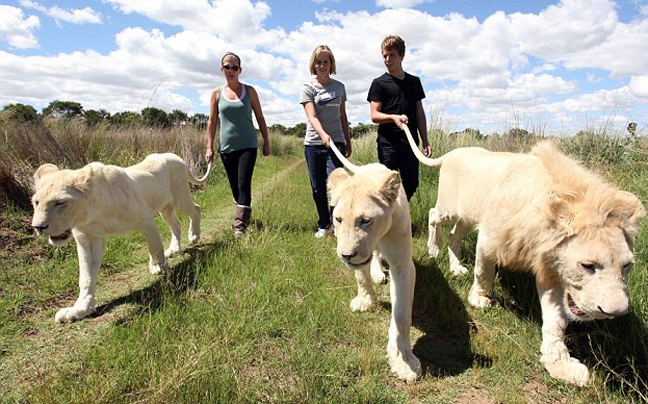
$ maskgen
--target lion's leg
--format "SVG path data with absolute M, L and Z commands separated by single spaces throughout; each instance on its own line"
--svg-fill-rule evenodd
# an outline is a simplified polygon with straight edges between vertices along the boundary
M 359 269 L 355 269 L 354 271 L 358 287 L 358 295 L 351 301 L 350 306 L 352 311 L 366 311 L 370 309 L 375 300 L 375 292 L 370 273 L 370 264 L 368 264 Z
M 401 379 L 408 382 L 416 380 L 421 374 L 421 365 L 419 359 L 412 353 L 410 338 L 410 331 L 412 320 L 412 309 L 416 274 L 414 265 L 410 256 L 407 261 L 402 260 L 398 262 L 390 259 L 390 257 L 385 256 L 389 264 L 391 281 L 390 290 L 392 311 L 387 349 L 387 355 L 391 370 L 395 374 Z
M 462 254 L 461 253 L 462 243 L 465 237 L 472 228 L 460 220 L 454 226 L 449 235 L 448 245 L 449 263 L 449 270 L 454 275 L 459 275 L 467 273 L 468 269 L 461 265 Z
M 575 358 L 571 357 L 564 342 L 564 338 L 565 330 L 568 324 L 568 320 L 563 313 L 563 307 L 562 303 L 563 295 L 563 290 L 555 288 L 545 288 L 538 283 L 537 286 L 541 304 L 543 321 L 542 329 L 541 362 L 552 377 L 580 386 L 584 386 L 588 383 L 589 377 L 589 372 L 587 367 Z
M 385 280 L 385 274 L 383 271 L 382 260 L 382 256 L 379 251 L 374 251 L 370 265 L 370 273 L 373 283 L 378 284 L 382 284 Z
M 77 249 L 79 262 L 79 296 L 75 303 L 72 307 L 62 308 L 56 314 L 54 319 L 58 322 L 69 322 L 81 319 L 91 314 L 95 311 L 96 301 L 96 287 L 98 274 L 105 248 L 105 240 L 102 238 L 90 237 L 80 234 L 74 234 L 77 245 Z
M 143 234 L 146 240 L 150 257 L 149 268 L 151 274 L 158 274 L 167 268 L 164 252 L 164 248 L 156 225 L 152 217 L 141 225 L 140 230 Z
M 495 269 L 496 263 L 486 252 L 485 244 L 486 244 L 485 236 L 480 232 L 478 236 L 474 274 L 474 281 L 468 296 L 469 303 L 473 306 L 479 308 L 487 307 L 491 305 L 492 289 L 496 273 Z
M 164 221 L 168 226 L 171 232 L 171 238 L 169 246 L 164 252 L 164 257 L 169 257 L 180 250 L 181 230 L 181 226 L 175 214 L 174 209 L 172 205 L 168 205 L 159 212 Z
M 189 225 L 188 236 L 188 244 L 194 244 L 198 242 L 200 238 L 201 234 L 201 229 L 200 225 L 201 221 L 201 210 L 199 206 L 194 204 L 188 191 L 186 197 L 181 200 L 176 201 L 176 209 L 181 212 L 187 215 L 190 221 Z
M 429 232 L 428 243 L 428 253 L 431 258 L 436 258 L 438 255 L 440 250 L 440 246 L 443 242 L 443 236 L 441 226 L 441 221 L 438 215 L 436 208 L 432 208 L 429 210 L 428 225 Z

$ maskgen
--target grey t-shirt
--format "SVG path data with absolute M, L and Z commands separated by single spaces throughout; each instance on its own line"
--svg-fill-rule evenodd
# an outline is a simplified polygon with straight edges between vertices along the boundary
M 332 138 L 334 142 L 345 143 L 345 138 L 340 117 L 340 110 L 342 101 L 346 101 L 346 91 L 343 83 L 332 78 L 328 85 L 324 86 L 312 80 L 308 83 L 304 83 L 300 96 L 300 102 L 302 105 L 309 102 L 313 102 L 316 114 L 323 128 L 326 132 Z M 308 121 L 304 144 L 309 146 L 322 145 L 321 139 Z

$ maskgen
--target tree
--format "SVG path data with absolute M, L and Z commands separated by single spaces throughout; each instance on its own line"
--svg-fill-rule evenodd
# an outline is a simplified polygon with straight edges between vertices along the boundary
M 110 120 L 110 113 L 104 109 L 97 110 L 88 110 L 84 112 L 84 117 L 87 124 L 94 127 L 98 125 L 103 122 L 106 122 Z
M 362 136 L 370 132 L 372 132 L 377 131 L 378 125 L 376 124 L 372 124 L 366 125 L 368 124 L 359 123 L 359 124 L 355 126 L 350 128 L 350 137 L 354 139 Z
M 206 128 L 209 119 L 208 115 L 200 113 L 195 113 L 190 119 L 190 123 L 195 127 L 196 127 L 201 130 Z
M 29 123 L 38 120 L 39 115 L 36 109 L 31 106 L 19 103 L 14 104 L 9 104 L 3 107 L 3 115 L 13 122 L 22 123 Z
M 141 122 L 142 117 L 138 113 L 131 111 L 125 111 L 123 112 L 119 112 L 111 116 L 109 120 L 110 120 L 111 124 L 122 127 L 129 126 Z
M 83 117 L 83 108 L 81 104 L 77 102 L 67 101 L 60 101 L 56 100 L 51 102 L 48 106 L 43 109 L 42 114 L 44 116 L 50 116 L 56 118 L 66 118 Z
M 188 114 L 180 110 L 176 109 L 169 114 L 168 115 L 168 122 L 174 125 L 183 124 L 187 124 L 189 120 L 189 118 Z
M 143 124 L 148 126 L 155 127 L 167 127 L 169 124 L 169 119 L 168 115 L 165 111 L 158 108 L 152 107 L 146 107 L 141 111 L 142 121 Z
M 283 125 L 279 124 L 273 124 L 268 127 L 269 132 L 276 133 L 283 135 L 286 134 L 286 133 L 288 129 Z
M 304 138 L 306 133 L 306 123 L 302 122 L 286 130 L 285 134 L 287 135 L 299 137 Z

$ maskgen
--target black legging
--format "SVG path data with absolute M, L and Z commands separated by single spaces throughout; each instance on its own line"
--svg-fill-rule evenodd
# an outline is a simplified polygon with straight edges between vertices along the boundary
M 229 182 L 233 197 L 237 205 L 251 207 L 251 185 L 252 177 L 257 156 L 257 148 L 248 148 L 227 153 L 222 153 L 221 157 Z

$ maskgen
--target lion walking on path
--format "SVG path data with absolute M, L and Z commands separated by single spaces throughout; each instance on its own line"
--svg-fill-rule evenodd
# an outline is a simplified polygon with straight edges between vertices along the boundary
M 175 209 L 188 215 L 190 220 L 188 235 L 189 243 L 196 243 L 200 237 L 200 207 L 192 202 L 189 184 L 204 185 L 211 169 L 211 164 L 204 177 L 198 180 L 190 173 L 182 159 L 173 153 L 148 155 L 141 163 L 125 168 L 93 162 L 78 170 L 60 169 L 52 164 L 44 164 L 34 172 L 35 190 L 32 200 L 34 211 L 32 225 L 38 234 L 48 235 L 51 245 L 60 246 L 74 238 L 77 245 L 80 273 L 79 278 L 80 294 L 74 306 L 59 310 L 54 318 L 61 323 L 82 319 L 95 311 L 97 277 L 104 253 L 106 236 L 136 230 L 141 231 L 147 241 L 150 258 L 149 269 L 152 274 L 161 273 L 166 267 L 165 258 L 180 250 L 181 227 L 175 215 Z M 171 230 L 171 242 L 165 252 L 154 218 L 158 211 Z
M 454 274 L 466 273 L 467 269 L 461 264 L 461 244 L 468 232 L 475 228 L 479 230 L 475 256 L 474 279 L 468 298 L 470 305 L 480 308 L 490 306 L 497 266 L 534 273 L 541 305 L 543 322 L 542 329 L 541 362 L 553 377 L 581 386 L 588 384 L 589 369 L 570 355 L 564 341 L 565 330 L 569 322 L 613 318 L 629 311 L 627 276 L 634 263 L 632 248 L 639 221 L 646 214 L 641 201 L 634 195 L 607 183 L 572 159 L 561 153 L 549 142 L 540 143 L 528 154 L 493 152 L 474 147 L 456 149 L 438 158 L 426 158 L 419 150 L 408 132 L 411 148 L 423 164 L 440 169 L 437 204 L 429 212 L 429 230 L 428 249 L 431 257 L 437 257 L 442 240 L 441 226 L 452 225 L 448 245 L 450 271 Z

